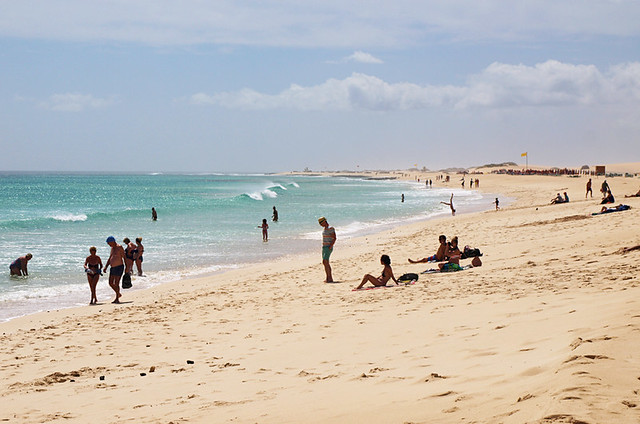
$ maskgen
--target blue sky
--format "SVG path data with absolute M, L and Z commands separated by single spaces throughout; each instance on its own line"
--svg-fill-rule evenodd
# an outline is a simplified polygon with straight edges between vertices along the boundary
M 0 170 L 235 172 L 263 172 L 297 170 L 398 169 L 416 165 L 434 169 L 508 161 L 521 162 L 520 153 L 528 151 L 530 163 L 557 166 L 640 161 L 640 2 L 634 0 L 528 1 L 397 0 L 393 1 L 180 1 L 0 0 Z

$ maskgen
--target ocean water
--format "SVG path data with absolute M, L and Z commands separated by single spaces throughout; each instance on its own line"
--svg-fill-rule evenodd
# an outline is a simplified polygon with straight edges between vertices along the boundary
M 105 240 L 111 234 L 117 239 L 142 237 L 145 248 L 143 268 L 146 277 L 133 277 L 134 290 L 186 277 L 231 269 L 248 263 L 265 262 L 284 255 L 320 248 L 320 228 L 316 220 L 324 215 L 336 230 L 339 239 L 373 233 L 399 224 L 451 213 L 448 207 L 438 202 L 448 200 L 451 192 L 455 193 L 454 202 L 459 212 L 491 208 L 491 199 L 473 190 L 442 188 L 427 189 L 422 182 L 315 176 L 201 174 L 197 175 L 100 175 L 0 173 L 0 264 L 4 264 L 4 272 L 0 273 L 0 321 L 39 311 L 88 304 L 90 296 L 83 264 L 90 246 L 96 246 L 104 264 L 110 253 Z M 13 260 L 30 252 L 29 278 L 10 277 L 8 266 Z M 104 275 L 97 286 L 99 302 L 112 301 L 113 294 Z M 263 243 L 259 227 L 264 217 L 269 223 L 269 242 Z M 272 206 L 278 207 L 279 222 L 271 222 Z M 156 207 L 159 218 L 155 222 L 151 220 L 151 207 Z M 405 195 L 405 203 L 400 202 L 401 193 Z

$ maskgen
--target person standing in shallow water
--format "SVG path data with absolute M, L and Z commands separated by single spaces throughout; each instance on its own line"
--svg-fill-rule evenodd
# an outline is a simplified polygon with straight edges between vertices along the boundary
M 329 260 L 332 253 L 334 244 L 336 240 L 336 235 L 334 227 L 330 227 L 325 217 L 320 217 L 318 220 L 319 225 L 320 225 L 324 228 L 322 234 L 322 262 L 325 270 L 326 278 L 325 283 L 333 283 L 332 272 Z
M 262 224 L 257 227 L 262 229 L 262 232 L 263 242 L 267 242 L 268 240 L 268 231 L 269 225 L 268 227 L 267 219 L 263 219 L 262 222 Z
M 135 256 L 135 264 L 137 268 L 138 276 L 143 276 L 142 265 L 143 259 L 144 247 L 142 244 L 142 237 L 138 237 L 137 239 L 136 237 L 136 248 L 137 252 Z
M 124 264 L 125 252 L 121 245 L 117 244 L 115 239 L 113 236 L 109 236 L 106 241 L 111 248 L 110 256 L 105 265 L 104 269 L 105 273 L 108 267 L 111 266 L 109 277 L 109 285 L 114 290 L 116 297 L 112 303 L 120 303 L 119 299 L 121 298 L 120 288 L 120 280 L 124 272 L 125 265 Z
M 273 206 L 273 213 L 272 218 L 273 222 L 278 222 L 278 211 L 277 211 L 275 206 Z
M 91 246 L 89 250 L 90 254 L 85 260 L 84 267 L 87 277 L 91 292 L 91 296 L 90 305 L 97 304 L 97 299 L 96 290 L 97 284 L 101 274 L 103 265 L 99 256 L 96 255 L 97 251 L 96 247 Z
M 157 213 L 154 206 L 153 208 L 152 206 L 152 219 L 153 221 L 157 221 L 158 215 L 157 217 Z

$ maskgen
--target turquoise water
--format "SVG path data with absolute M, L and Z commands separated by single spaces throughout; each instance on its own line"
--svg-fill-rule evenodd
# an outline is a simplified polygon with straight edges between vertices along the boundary
M 87 304 L 90 296 L 82 265 L 90 246 L 96 246 L 104 264 L 110 254 L 105 239 L 111 234 L 117 239 L 142 237 L 145 250 L 143 267 L 146 277 L 134 277 L 134 290 L 185 277 L 224 270 L 293 253 L 319 248 L 321 231 L 316 218 L 324 215 L 336 229 L 339 239 L 375 232 L 403 223 L 449 213 L 449 207 L 438 203 L 448 199 L 453 190 L 458 211 L 490 208 L 490 201 L 473 190 L 429 189 L 417 182 L 368 180 L 360 178 L 264 175 L 162 175 L 0 174 L 0 264 L 5 264 L 5 271 L 0 274 L 0 320 L 48 309 Z M 29 262 L 29 278 L 9 277 L 8 264 L 29 252 L 35 257 Z M 99 302 L 112 301 L 113 294 L 103 276 L 98 285 Z M 269 243 L 263 243 L 259 225 L 264 217 L 269 221 Z M 278 207 L 280 220 L 276 223 L 271 222 L 272 206 Z M 155 223 L 151 219 L 151 207 L 156 207 L 159 217 Z M 405 203 L 400 202 L 401 193 L 405 193 Z

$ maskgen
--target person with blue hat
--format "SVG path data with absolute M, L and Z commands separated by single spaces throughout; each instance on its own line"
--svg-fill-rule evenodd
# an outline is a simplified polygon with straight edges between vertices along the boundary
M 119 299 L 121 298 L 120 287 L 120 280 L 124 272 L 124 262 L 125 252 L 122 246 L 117 243 L 115 237 L 110 236 L 106 239 L 106 243 L 111 247 L 111 252 L 104 268 L 105 272 L 108 267 L 111 266 L 109 277 L 109 285 L 114 290 L 116 297 L 112 303 L 120 303 Z

